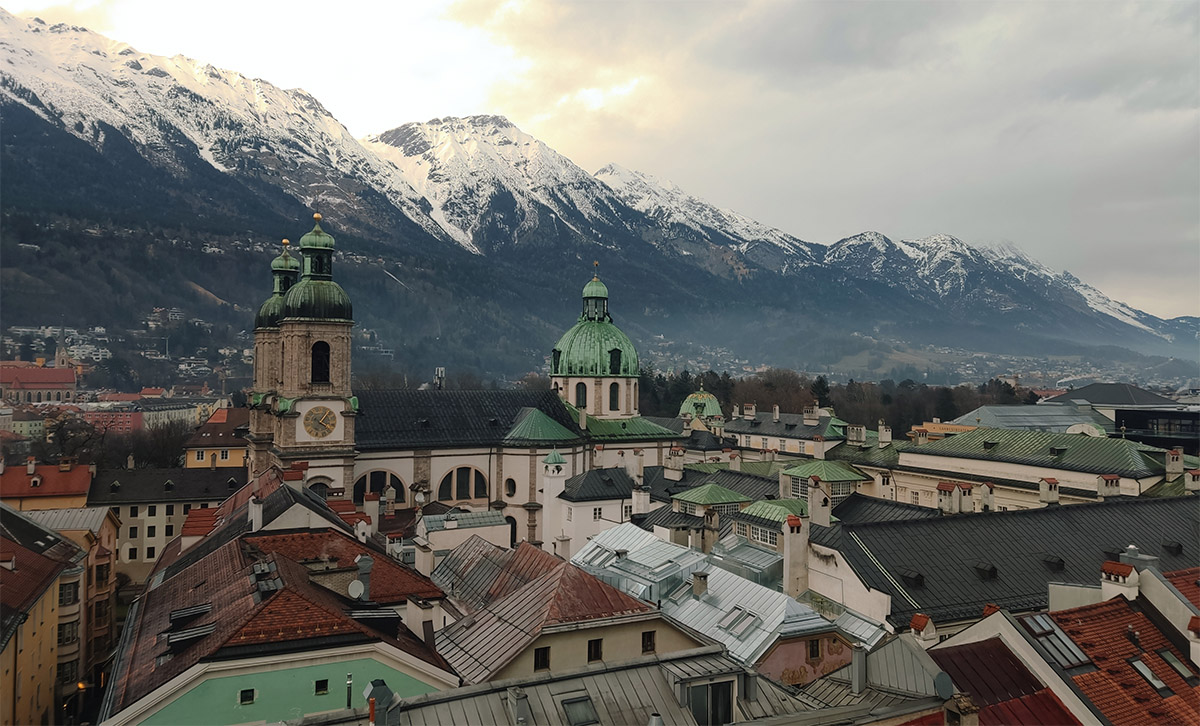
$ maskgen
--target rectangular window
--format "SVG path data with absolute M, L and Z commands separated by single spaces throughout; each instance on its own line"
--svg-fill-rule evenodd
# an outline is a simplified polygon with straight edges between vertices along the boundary
M 911 503 L 919 505 L 920 503 L 920 492 L 915 490 L 910 493 Z
M 152 525 L 147 527 L 146 537 L 156 537 L 156 526 Z
M 185 516 L 189 513 L 191 506 L 190 504 L 186 503 L 182 505 L 182 512 Z
M 156 547 L 147 547 L 146 552 L 146 558 L 149 560 L 154 560 L 156 552 Z
M 58 625 L 58 630 L 57 634 L 58 640 L 58 645 L 65 645 L 75 642 L 78 638 L 78 622 L 70 622 Z
M 535 649 L 534 656 L 534 670 L 548 670 L 550 667 L 550 647 L 540 647 Z
M 572 521 L 572 512 L 573 512 L 572 508 L 568 507 L 567 506 L 566 513 L 566 521 L 569 521 L 568 522 Z
M 128 539 L 136 539 L 138 536 L 138 527 L 134 526 L 135 527 L 129 527 L 128 532 Z
M 109 616 L 109 602 L 106 600 L 102 600 L 95 603 L 93 607 L 93 622 L 100 623 Z
M 749 447 L 751 444 L 751 437 L 748 435 L 743 436 L 744 446 Z
M 78 661 L 71 661 L 58 664 L 58 679 L 60 683 L 69 683 L 77 680 L 78 665 Z
M 808 498 L 808 479 L 804 477 L 791 476 L 791 491 L 792 497 L 806 502 Z
M 764 450 L 768 448 L 768 439 L 765 437 L 761 437 L 760 440 L 760 448 Z
M 129 514 L 130 518 L 137 518 L 138 516 L 139 510 L 137 506 L 129 506 Z
M 103 586 L 108 583 L 110 572 L 110 565 L 107 564 L 98 565 L 95 569 L 96 572 L 95 577 L 97 586 Z
M 239 694 L 239 705 L 249 705 L 254 703 L 255 699 L 255 689 L 242 689 Z
M 632 516 L 632 505 L 623 505 L 622 512 L 623 517 L 622 521 L 630 521 Z
M 642 653 L 653 653 L 656 649 L 656 631 L 652 630 L 642 632 Z
M 59 606 L 63 606 L 72 605 L 78 602 L 78 596 L 79 588 L 78 583 L 70 582 L 72 583 L 61 583 L 59 587 Z
M 167 504 L 165 512 L 166 516 L 174 516 L 174 504 Z
M 147 516 L 152 517 L 156 516 L 156 505 L 148 505 L 148 511 Z
M 138 556 L 138 550 L 135 546 L 128 549 L 127 561 L 135 561 Z
M 329 683 L 328 679 L 322 679 L 314 681 L 314 695 L 324 695 L 328 694 L 329 688 L 328 689 Z
M 568 726 L 587 726 L 600 723 L 599 718 L 590 697 L 577 698 L 563 701 L 563 709 L 566 716 Z
M 173 537 L 174 526 L 169 524 L 165 526 L 165 537 L 169 538 Z
M 696 515 L 696 507 L 693 503 L 681 501 L 679 505 L 679 512 L 690 515 Z
M 205 462 L 205 456 L 203 450 L 195 450 L 195 456 L 194 460 L 197 462 Z
M 704 726 L 729 723 L 733 721 L 732 702 L 732 682 L 723 682 L 704 685 L 688 687 L 688 706 L 697 724 Z
M 814 660 L 820 658 L 820 639 L 811 639 L 808 644 L 808 658 Z
M 602 643 L 603 639 L 592 639 L 588 641 L 587 652 L 588 662 L 601 661 L 603 657 Z
M 208 503 L 206 502 L 204 502 L 200 504 L 200 508 L 202 509 L 206 509 L 209 508 Z
M 593 521 L 600 521 L 603 515 L 603 511 L 601 507 L 594 507 L 593 510 Z

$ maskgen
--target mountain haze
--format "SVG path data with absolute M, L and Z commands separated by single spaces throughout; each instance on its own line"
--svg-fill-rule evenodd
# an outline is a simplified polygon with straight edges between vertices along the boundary
M 1014 349 L 1045 353 L 1114 344 L 1146 353 L 1194 356 L 1196 319 L 1164 320 L 1117 302 L 1065 272 L 1052 271 L 1015 249 L 976 248 L 946 234 L 896 242 L 877 232 L 867 232 L 827 245 L 806 241 L 690 195 L 675 184 L 611 164 L 592 174 L 498 115 L 432 119 L 357 140 L 311 95 L 186 58 L 153 56 L 78 27 L 27 21 L 0 11 L 0 110 L 3 114 L 4 216 L 22 233 L 6 235 L 5 304 L 12 324 L 38 313 L 86 323 L 70 299 L 52 294 L 41 309 L 27 301 L 87 272 L 70 259 L 11 250 L 10 242 L 38 244 L 51 220 L 78 220 L 102 231 L 115 259 L 137 259 L 174 237 L 210 237 L 244 266 L 221 281 L 180 269 L 176 282 L 195 283 L 248 311 L 269 294 L 265 256 L 238 252 L 301 233 L 310 211 L 321 211 L 348 257 L 339 270 L 363 323 L 389 339 L 403 359 L 421 367 L 436 359 L 496 374 L 536 369 L 555 337 L 575 316 L 579 289 L 596 259 L 613 292 L 613 311 L 638 339 L 656 334 L 745 350 L 744 355 L 783 365 L 837 363 L 839 343 L 852 333 L 916 344 L 963 342 L 996 353 Z M 110 275 L 113 294 L 166 304 L 213 306 L 181 285 L 144 277 L 131 268 Z

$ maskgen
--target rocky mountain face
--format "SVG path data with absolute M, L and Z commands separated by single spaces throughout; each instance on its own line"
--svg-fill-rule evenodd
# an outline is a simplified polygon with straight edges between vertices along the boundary
M 777 344 L 761 346 L 786 363 L 805 340 L 779 333 L 791 326 L 825 338 L 857 332 L 924 344 L 966 339 L 1001 351 L 1019 339 L 1022 348 L 1051 350 L 1065 340 L 1087 345 L 1118 345 L 1153 353 L 1195 353 L 1195 319 L 1165 321 L 1117 302 L 1068 274 L 1048 269 L 1015 249 L 981 249 L 946 234 L 899 242 L 870 231 L 827 245 L 808 242 L 690 195 L 672 183 L 612 164 L 591 174 L 500 116 L 445 118 L 409 124 L 357 141 L 313 96 L 186 58 L 152 56 L 81 28 L 19 19 L 0 10 L 0 111 L 3 115 L 4 213 L 92 220 L 103 226 L 153 226 L 263 240 L 284 236 L 313 210 L 322 211 L 348 252 L 366 253 L 381 266 L 402 259 L 401 283 L 425 291 L 405 298 L 405 320 L 396 319 L 395 302 L 370 292 L 390 284 L 363 262 L 364 294 L 356 295 L 356 308 L 377 327 L 407 338 L 429 318 L 438 322 L 431 346 L 442 340 L 446 305 L 492 311 L 491 316 L 467 315 L 461 320 L 483 354 L 500 317 L 533 336 L 525 349 L 539 351 L 571 318 L 577 288 L 598 258 L 630 326 L 647 334 L 702 335 L 730 342 L 779 335 Z M 6 282 L 39 278 L 36 261 L 33 268 L 6 272 Z M 239 303 L 251 308 L 265 292 L 248 288 Z

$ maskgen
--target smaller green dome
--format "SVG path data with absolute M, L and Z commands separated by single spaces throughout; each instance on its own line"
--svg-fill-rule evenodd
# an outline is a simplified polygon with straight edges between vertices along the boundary
M 322 218 L 321 214 L 317 213 L 313 215 L 314 221 L 314 226 L 312 230 L 303 236 L 300 241 L 300 246 L 301 250 L 316 249 L 333 249 L 335 245 L 333 237 L 322 230 L 319 224 Z
M 547 465 L 562 465 L 566 463 L 565 458 L 554 448 L 549 455 L 548 455 L 543 459 L 543 463 Z
M 331 320 L 353 320 L 352 306 L 349 298 L 341 286 L 331 280 L 313 279 L 306 277 L 291 287 L 283 299 L 282 318 L 309 318 Z
M 605 284 L 597 277 L 593 277 L 583 288 L 582 297 L 587 298 L 608 298 L 608 290 Z
M 283 240 L 284 248 L 280 255 L 273 259 L 271 266 L 272 272 L 299 272 L 301 267 L 300 260 L 290 255 L 287 246 L 289 243 L 287 239 Z
M 679 416 L 689 415 L 695 418 L 707 419 L 721 417 L 723 416 L 719 402 L 715 395 L 705 391 L 701 389 L 688 395 L 684 400 L 679 410 Z
M 274 294 L 263 302 L 258 311 L 255 318 L 255 328 L 273 328 L 277 327 L 283 311 L 283 296 L 278 294 Z

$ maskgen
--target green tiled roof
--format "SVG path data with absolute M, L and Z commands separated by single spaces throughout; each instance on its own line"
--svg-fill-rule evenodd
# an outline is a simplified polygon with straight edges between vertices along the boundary
M 780 499 L 756 502 L 741 510 L 739 514 L 780 523 L 784 522 L 788 515 L 807 516 L 807 507 L 804 501 L 796 499 Z
M 701 389 L 688 395 L 681 404 L 679 411 L 679 416 L 689 415 L 699 418 L 723 417 L 723 414 L 718 399 L 712 394 Z
M 561 465 L 566 463 L 565 459 L 558 451 L 556 447 L 543 460 L 543 463 L 549 465 Z
M 519 412 L 513 425 L 505 435 L 504 444 L 518 445 L 529 443 L 551 443 L 577 441 L 578 437 L 570 431 L 538 409 L 531 407 L 526 407 Z
M 1090 437 L 1086 435 L 1003 429 L 980 428 L 910 449 L 910 453 L 986 460 L 1101 474 L 1114 474 L 1137 479 L 1163 474 L 1165 467 L 1164 450 L 1127 439 Z
M 892 443 L 881 448 L 878 444 L 878 432 L 868 431 L 865 443 L 854 443 L 844 442 L 826 452 L 826 460 L 846 461 L 854 464 L 889 468 L 897 465 L 899 461 L 899 452 L 911 450 L 914 445 L 906 439 L 893 439 Z
M 588 416 L 586 424 L 586 433 L 589 439 L 598 443 L 610 441 L 667 440 L 681 440 L 683 436 L 641 417 L 614 419 L 604 419 Z M 568 403 L 563 403 L 574 420 L 578 421 L 578 409 Z
M 784 474 L 795 477 L 805 478 L 816 477 L 820 480 L 830 482 L 865 481 L 872 478 L 850 464 L 838 461 L 812 460 L 799 463 L 784 470 Z
M 1183 496 L 1189 494 L 1186 488 L 1186 480 L 1188 475 L 1186 474 L 1179 476 L 1172 480 L 1164 480 L 1152 486 L 1141 494 L 1142 497 L 1166 497 Z
M 778 473 L 792 462 L 782 461 L 742 461 L 740 471 L 742 473 L 765 478 L 772 478 L 777 477 Z M 728 462 L 698 462 L 684 465 L 684 469 L 706 473 L 715 473 L 719 471 L 730 471 L 730 466 Z
M 711 482 L 676 494 L 671 498 L 695 504 L 708 505 L 749 502 L 750 498 Z

